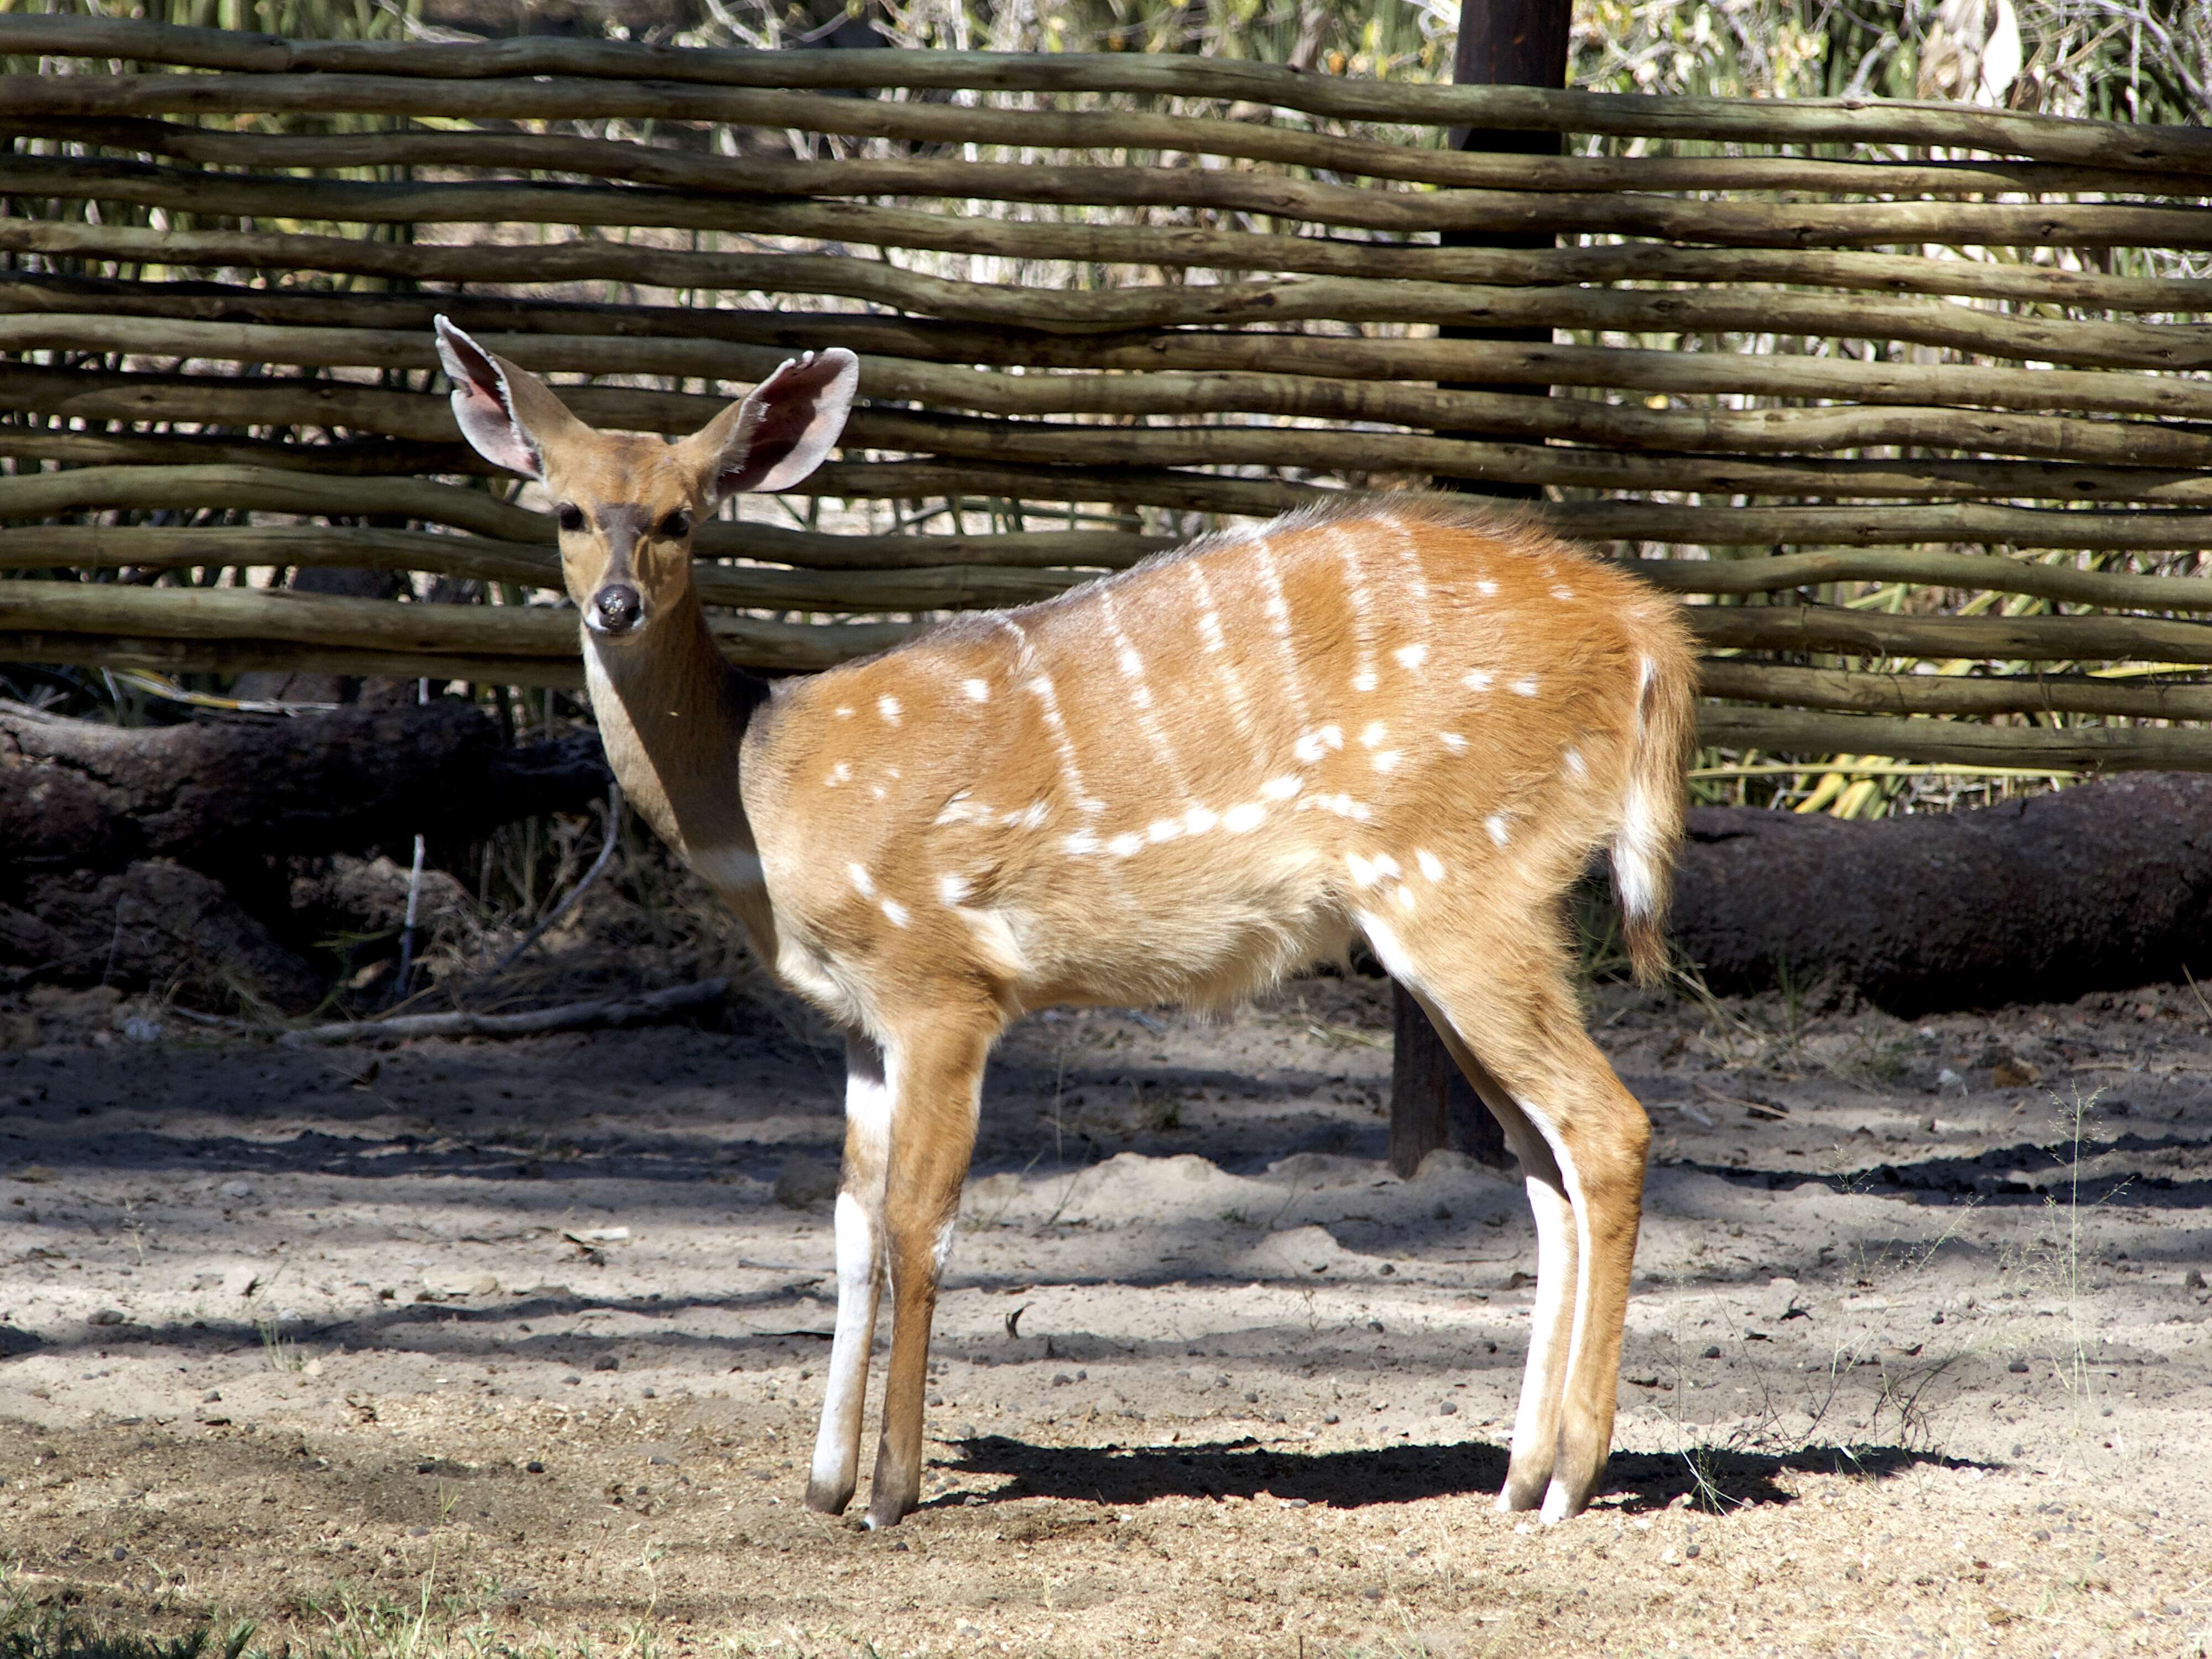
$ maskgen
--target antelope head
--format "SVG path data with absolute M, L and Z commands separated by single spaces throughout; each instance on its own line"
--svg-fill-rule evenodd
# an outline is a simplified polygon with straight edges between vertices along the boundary
M 643 637 L 657 619 L 679 610 L 691 592 L 691 543 L 696 526 L 732 495 L 790 488 L 813 471 L 842 431 L 858 382 L 858 362 L 851 352 L 836 348 L 790 361 L 696 433 L 679 441 L 599 431 L 579 420 L 541 379 L 480 346 L 441 315 L 435 323 L 439 356 L 453 383 L 452 404 L 463 435 L 486 460 L 544 483 L 554 501 L 565 586 L 592 637 L 602 642 Z

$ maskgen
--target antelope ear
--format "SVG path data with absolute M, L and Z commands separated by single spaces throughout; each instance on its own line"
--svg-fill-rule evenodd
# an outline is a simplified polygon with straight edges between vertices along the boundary
M 786 362 L 740 403 L 732 405 L 686 442 L 696 449 L 705 479 L 704 495 L 714 504 L 740 492 L 789 489 L 812 473 L 842 432 L 857 386 L 860 368 L 854 354 L 843 349 L 832 349 Z
M 545 476 L 544 441 L 582 426 L 542 380 L 484 349 L 442 315 L 434 319 L 441 362 L 453 383 L 452 404 L 460 430 L 472 447 L 493 464 L 542 481 Z

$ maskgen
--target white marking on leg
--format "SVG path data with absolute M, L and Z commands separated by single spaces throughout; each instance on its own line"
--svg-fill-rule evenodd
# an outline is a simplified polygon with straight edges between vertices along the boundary
M 835 1207 L 836 1263 L 838 1291 L 832 1346 L 820 1421 L 810 1470 L 812 1484 L 832 1489 L 843 1487 L 854 1478 L 877 1291 L 875 1275 L 878 1232 L 874 1218 L 851 1192 L 840 1192 Z
M 758 854 L 729 848 L 695 848 L 688 857 L 693 869 L 711 886 L 721 891 L 754 892 L 764 886 L 763 866 Z

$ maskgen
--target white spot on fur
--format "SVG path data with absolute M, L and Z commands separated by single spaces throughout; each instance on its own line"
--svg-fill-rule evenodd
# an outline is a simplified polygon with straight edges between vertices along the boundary
M 1350 684 L 1356 691 L 1366 692 L 1374 690 L 1379 683 L 1378 676 L 1371 670 L 1363 670 L 1354 675 Z
M 1265 799 L 1278 801 L 1291 799 L 1297 794 L 1304 787 L 1304 780 L 1297 775 L 1283 775 L 1269 780 L 1261 785 L 1260 793 Z
M 872 897 L 876 891 L 875 884 L 869 872 L 864 866 L 855 862 L 848 864 L 848 871 L 853 887 L 864 897 Z
M 1577 748 L 1570 747 L 1565 751 L 1564 761 L 1566 771 L 1572 776 L 1579 780 L 1587 775 L 1587 765 Z
M 1008 828 L 1016 827 L 1030 830 L 1040 829 L 1048 818 L 1049 810 L 1047 803 L 1041 799 L 1031 802 L 1027 807 L 1006 814 L 1000 822 Z
M 1494 677 L 1491 672 L 1479 669 L 1471 671 L 1462 677 L 1462 684 L 1468 689 L 1477 691 L 1487 691 L 1493 684 Z
M 902 928 L 908 925 L 909 914 L 905 907 L 895 900 L 886 898 L 881 901 L 880 908 L 886 917 L 894 926 Z
M 1504 848 L 1510 839 L 1507 820 L 1504 814 L 1492 814 L 1485 821 L 1485 826 L 1491 838 L 1498 848 Z
M 1510 690 L 1516 695 L 1525 697 L 1534 697 L 1538 695 L 1539 683 L 1534 676 L 1522 678 L 1511 683 Z
M 1369 804 L 1354 799 L 1346 793 L 1308 796 L 1298 802 L 1298 810 L 1322 810 L 1356 822 L 1365 822 L 1372 817 L 1372 808 Z
M 1225 830 L 1233 834 L 1246 833 L 1256 828 L 1266 817 L 1265 808 L 1255 803 L 1241 803 L 1231 807 L 1223 815 L 1222 824 Z
M 1380 877 L 1374 862 L 1358 854 L 1346 853 L 1346 859 L 1348 869 L 1356 885 L 1363 889 L 1373 886 L 1379 881 Z
M 1096 834 L 1088 830 L 1081 830 L 1063 837 L 1063 848 L 1070 856 L 1081 856 L 1097 851 L 1101 844 Z
M 1416 863 L 1425 878 L 1432 884 L 1439 883 L 1444 878 L 1445 866 L 1431 851 L 1417 850 L 1414 855 Z
M 1552 597 L 1562 602 L 1571 601 L 1574 597 L 1573 591 L 1563 586 L 1553 586 L 1550 591 Z
M 1359 740 L 1364 746 L 1371 750 L 1379 746 L 1387 738 L 1387 728 L 1383 722 L 1377 720 L 1368 724 L 1361 732 Z
M 1415 907 L 1415 896 L 1409 887 L 1401 885 L 1395 890 L 1394 896 L 1400 908 L 1410 913 Z
M 1395 768 L 1401 758 L 1401 751 L 1391 750 L 1379 751 L 1371 757 L 1371 763 L 1376 770 L 1382 772 L 1389 772 Z
M 939 890 L 941 901 L 947 905 L 958 905 L 969 896 L 972 890 L 971 884 L 966 877 L 956 873 L 941 875 L 939 880 Z
M 1192 836 L 1204 835 L 1212 830 L 1220 822 L 1219 816 L 1210 809 L 1203 806 L 1192 806 L 1185 815 L 1184 823 L 1186 833 Z
M 1396 660 L 1408 672 L 1418 672 L 1425 663 L 1428 649 L 1425 643 L 1418 643 L 1401 647 L 1393 653 Z
M 1125 859 L 1133 855 L 1146 846 L 1146 837 L 1139 833 L 1125 832 L 1113 836 L 1107 843 L 1107 848 L 1114 856 Z
M 1467 746 L 1467 738 L 1460 733 L 1447 732 L 1440 732 L 1437 734 L 1439 741 L 1448 749 L 1455 752 L 1463 751 Z
M 823 779 L 824 787 L 836 787 L 849 781 L 852 775 L 849 763 L 841 760 L 834 765 Z
M 968 791 L 963 790 L 954 793 L 933 822 L 939 825 L 965 821 L 972 817 L 978 822 L 988 822 L 991 812 L 987 806 L 971 803 Z
M 1401 867 L 1394 857 L 1387 854 L 1379 854 L 1373 859 L 1375 868 L 1383 876 L 1395 880 L 1402 874 Z
M 1149 827 L 1146 833 L 1152 842 L 1158 843 L 1172 840 L 1184 833 L 1184 826 L 1182 821 L 1175 818 L 1164 818 L 1154 821 Z
M 1486 597 L 1494 596 L 1498 591 L 1498 584 L 1492 580 L 1485 579 L 1476 581 L 1476 590 L 1479 594 Z
M 835 717 L 841 719 L 851 719 L 854 714 L 854 709 L 849 706 L 840 705 L 834 709 Z
M 896 697 L 888 695 L 878 697 L 877 707 L 880 716 L 887 724 L 896 726 L 900 724 L 902 717 L 902 706 Z
M 967 696 L 972 701 L 980 703 L 988 702 L 992 691 L 988 682 L 979 678 L 969 678 L 963 681 L 963 688 Z

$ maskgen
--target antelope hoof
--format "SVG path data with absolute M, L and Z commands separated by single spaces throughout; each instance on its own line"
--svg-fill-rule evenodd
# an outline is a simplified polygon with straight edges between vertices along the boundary
M 805 1507 L 811 1510 L 830 1516 L 842 1515 L 854 1496 L 854 1486 L 850 1483 L 835 1485 L 810 1480 L 804 1500 Z
M 863 1525 L 872 1532 L 896 1527 L 915 1505 L 912 1503 L 879 1498 L 872 1500 L 863 1519 Z
M 1580 1513 L 1588 1502 L 1586 1497 L 1579 1500 L 1571 1496 L 1567 1486 L 1554 1479 L 1546 1492 L 1540 1516 L 1540 1522 L 1546 1526 L 1556 1525 Z
M 1495 1504 L 1499 1513 L 1517 1513 L 1536 1509 L 1545 1498 L 1547 1486 L 1552 1480 L 1549 1468 L 1523 1474 L 1509 1468 L 1508 1476 Z

